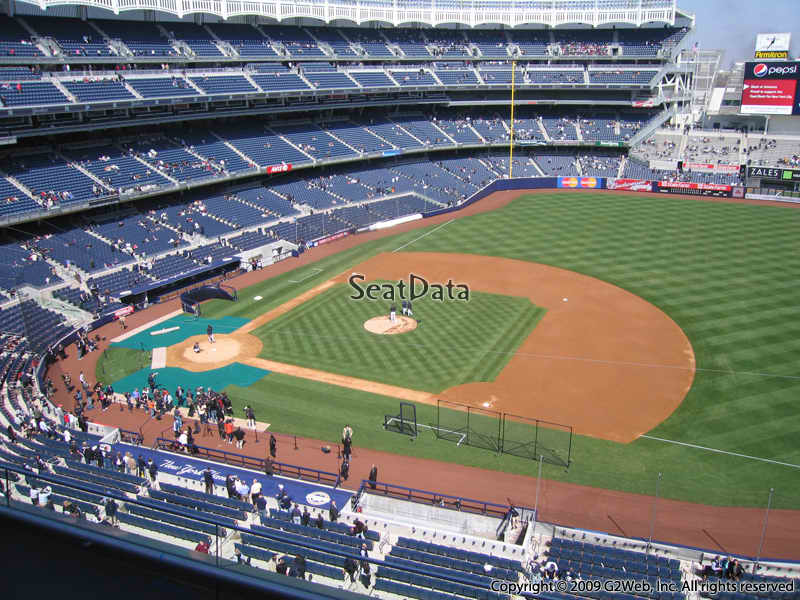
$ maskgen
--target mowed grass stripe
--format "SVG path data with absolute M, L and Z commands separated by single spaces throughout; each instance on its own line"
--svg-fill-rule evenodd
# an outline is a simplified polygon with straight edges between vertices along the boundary
M 378 335 L 367 332 L 362 324 L 370 318 L 387 314 L 391 300 L 354 300 L 352 287 L 339 284 L 253 332 L 263 343 L 262 357 L 269 359 L 424 391 L 438 392 L 453 386 L 474 381 L 488 381 L 501 371 L 520 342 L 530 334 L 544 311 L 532 305 L 528 299 L 473 292 L 470 301 L 439 302 L 427 297 L 414 302 L 414 312 L 419 325 L 416 330 L 400 335 Z

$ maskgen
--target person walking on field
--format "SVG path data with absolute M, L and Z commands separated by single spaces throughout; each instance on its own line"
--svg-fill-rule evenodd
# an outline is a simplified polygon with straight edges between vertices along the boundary
M 215 343 L 214 335 L 213 332 L 213 328 L 211 324 L 209 324 L 207 328 L 207 334 L 209 342 L 210 343 Z
M 126 320 L 126 318 L 123 314 L 119 319 L 123 331 L 125 331 L 127 329 Z

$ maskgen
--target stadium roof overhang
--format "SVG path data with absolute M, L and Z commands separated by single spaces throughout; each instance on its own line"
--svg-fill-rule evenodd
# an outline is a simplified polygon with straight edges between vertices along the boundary
M 676 0 L 648 0 L 645 6 L 638 0 L 593 0 L 526 0 L 522 4 L 512 0 L 428 0 L 409 2 L 402 0 L 372 0 L 363 6 L 361 0 L 339 0 L 335 3 L 322 0 L 295 0 L 290 3 L 268 0 L 245 2 L 238 0 L 215 0 L 208 2 L 188 0 L 18 0 L 36 6 L 43 10 L 58 6 L 92 7 L 116 14 L 133 11 L 151 11 L 167 13 L 182 18 L 206 14 L 217 16 L 227 20 L 236 17 L 253 16 L 260 17 L 267 21 L 296 23 L 308 19 L 320 23 L 347 22 L 358 25 L 379 24 L 394 26 L 417 24 L 428 26 L 454 25 L 476 27 L 491 25 L 505 27 L 560 27 L 576 23 L 583 27 L 598 27 L 616 24 L 635 27 L 656 23 L 675 25 L 677 16 L 688 16 L 676 8 Z

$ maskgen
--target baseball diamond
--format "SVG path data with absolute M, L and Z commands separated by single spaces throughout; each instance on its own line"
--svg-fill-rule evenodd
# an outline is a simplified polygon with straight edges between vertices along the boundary
M 250 356 L 240 362 L 266 369 L 270 375 L 243 388 L 231 381 L 227 390 L 236 405 L 250 404 L 269 414 L 275 431 L 295 431 L 319 439 L 333 439 L 325 432 L 343 418 L 369 428 L 396 409 L 395 398 L 432 405 L 439 398 L 576 427 L 573 461 L 568 471 L 546 470 L 547 478 L 648 493 L 643 474 L 666 470 L 673 480 L 660 493 L 676 499 L 740 505 L 762 502 L 763 482 L 785 473 L 785 485 L 794 486 L 794 469 L 676 447 L 639 436 L 646 434 L 797 464 L 793 451 L 768 432 L 785 413 L 783 395 L 792 391 L 791 362 L 767 364 L 735 341 L 769 329 L 766 313 L 753 321 L 739 311 L 744 302 L 783 314 L 792 310 L 785 301 L 789 288 L 767 274 L 791 267 L 793 254 L 781 251 L 796 213 L 793 209 L 636 195 L 553 192 L 519 197 L 508 206 L 508 194 L 486 201 L 481 215 L 458 219 L 431 235 L 409 233 L 371 240 L 313 263 L 321 271 L 299 283 L 293 271 L 241 289 L 237 304 L 213 299 L 202 308 L 205 319 L 238 318 L 248 322 L 231 335 L 254 339 Z M 346 278 L 353 272 L 373 273 L 376 280 L 395 280 L 408 276 L 409 269 L 437 280 L 451 278 L 469 283 L 475 295 L 469 303 L 414 303 L 418 329 L 401 336 L 369 336 L 362 323 L 388 310 L 379 302 L 350 302 Z M 512 456 L 499 461 L 462 447 L 456 451 L 419 438 L 413 454 L 519 472 L 529 469 Z M 748 442 L 738 436 L 736 428 L 709 428 L 706 423 L 737 418 L 738 411 L 717 399 L 736 388 L 743 403 L 751 393 L 760 397 L 762 419 L 750 423 Z M 366 434 L 370 446 L 385 451 L 413 451 L 384 436 Z M 770 301 L 741 283 L 746 271 L 773 290 Z M 740 242 L 732 247 L 719 237 L 721 231 L 736 231 Z M 435 422 L 434 415 L 418 404 L 419 423 Z M 748 243 L 766 228 L 773 230 L 769 242 Z M 794 505 L 789 494 L 774 501 L 789 509 Z M 707 256 L 703 264 L 687 260 L 698 252 Z M 188 341 L 169 351 L 183 355 Z M 717 485 L 709 489 L 705 482 L 712 472 Z M 784 257 L 782 268 L 770 262 L 776 256 Z M 720 323 L 711 328 L 703 313 Z M 744 470 L 754 475 L 746 481 L 739 477 Z M 212 365 L 184 367 L 202 371 Z
M 49 596 L 56 580 L 62 600 L 123 595 L 143 597 L 429 600 L 800 600 L 800 251 L 800 68 L 789 24 L 800 22 L 800 3 L 782 0 L 777 11 L 724 0 L 311 0 L 275 2 L 141 0 L 0 0 L 0 337 L 0 505 L 6 586 L 30 599 Z

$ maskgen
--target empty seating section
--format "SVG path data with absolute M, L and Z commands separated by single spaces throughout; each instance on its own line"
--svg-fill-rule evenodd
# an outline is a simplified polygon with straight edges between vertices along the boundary
M 259 231 L 250 231 L 234 237 L 228 238 L 228 242 L 234 247 L 240 250 L 247 250 L 260 247 L 275 240 Z
M 537 154 L 534 158 L 535 161 L 545 175 L 573 175 L 577 173 L 575 165 L 575 159 L 574 155 L 549 154 Z
M 363 87 L 367 88 L 372 87 L 396 87 L 397 84 L 393 81 L 382 71 L 350 71 L 349 75 Z
M 542 117 L 541 121 L 551 139 L 559 141 L 566 140 L 577 140 L 577 132 L 574 121 L 568 118 Z
M 349 42 L 345 40 L 337 29 L 331 28 L 314 27 L 307 30 L 315 39 L 328 45 L 337 57 L 355 57 L 357 55 L 350 46 Z
M 6 179 L 0 177 L 0 216 L 3 216 L 40 210 L 42 208 L 40 204 L 13 185 Z
M 470 120 L 467 118 L 456 118 L 441 117 L 434 119 L 434 122 L 453 139 L 458 143 L 471 144 L 477 144 L 483 142 L 470 125 Z
M 482 30 L 476 29 L 468 32 L 467 39 L 478 47 L 482 57 L 508 57 L 508 41 L 503 31 L 495 30 Z
M 0 82 L 12 82 L 28 80 L 37 80 L 41 78 L 41 73 L 37 67 L 27 67 L 23 66 L 5 67 L 0 67 Z
M 0 107 L 30 106 L 60 104 L 69 104 L 70 102 L 66 96 L 51 82 L 37 81 L 25 81 L 13 83 L 0 83 Z
M 400 86 L 430 86 L 437 85 L 437 83 L 433 76 L 429 71 L 422 69 L 415 71 L 408 71 L 392 70 L 391 75 Z
M 84 101 L 88 102 L 131 99 L 136 98 L 121 82 L 107 79 L 100 80 L 64 81 L 63 84 L 74 97 L 79 101 Z
M 598 115 L 590 118 L 579 119 L 578 123 L 584 140 L 615 140 L 619 137 L 617 131 L 617 122 L 613 115 L 602 116 Z
M 96 196 L 91 187 L 99 185 L 80 171 L 54 155 L 48 154 L 39 154 L 21 157 L 2 167 L 7 173 L 13 176 L 27 187 L 33 195 L 40 198 L 43 204 L 49 201 L 53 205 L 58 204 L 63 205 L 80 202 Z M 98 195 L 103 195 L 108 192 L 104 190 Z
M 655 583 L 656 579 L 681 582 L 680 562 L 676 559 L 671 559 L 661 556 L 649 556 L 640 552 L 604 546 L 563 538 L 552 538 L 548 556 L 557 561 L 559 568 L 571 569 L 585 577 L 648 579 Z
M 27 284 L 39 287 L 62 281 L 55 273 L 51 265 L 41 258 L 39 254 L 32 252 L 30 247 L 18 242 L 8 242 L 0 246 L 0 288 L 10 290 Z
M 310 158 L 282 139 L 275 133 L 264 132 L 263 127 L 239 127 L 220 130 L 221 135 L 237 149 L 261 166 L 278 165 L 283 163 L 292 164 L 300 164 L 310 162 Z
M 163 24 L 171 39 L 179 40 L 187 44 L 196 56 L 205 57 L 221 57 L 223 54 L 216 45 L 211 35 L 204 27 L 190 23 L 186 23 L 168 22 Z
M 155 221 L 138 214 L 122 218 L 118 218 L 104 223 L 99 223 L 93 226 L 92 230 L 107 240 L 119 247 L 129 247 L 137 254 L 144 254 L 151 255 L 156 254 L 185 245 L 185 243 L 175 231 L 166 228 Z
M 387 28 L 381 30 L 381 33 L 389 40 L 390 44 L 396 45 L 406 57 L 421 57 L 430 58 L 431 55 L 426 46 L 427 42 L 423 36 L 421 30 L 413 29 L 397 29 Z
M 326 129 L 349 146 L 362 153 L 373 152 L 392 149 L 392 145 L 384 141 L 360 125 L 354 124 L 350 122 L 341 122 L 330 125 L 326 125 Z
M 156 280 L 166 279 L 180 273 L 189 271 L 199 266 L 192 259 L 178 254 L 170 255 L 157 259 L 152 262 L 152 267 L 149 271 L 149 275 Z
M 583 70 L 553 70 L 555 69 L 542 70 L 528 69 L 525 78 L 525 83 L 536 84 L 570 84 L 572 85 L 584 83 L 584 74 Z
M 190 77 L 190 80 L 207 94 L 253 93 L 258 91 L 244 76 L 228 75 L 224 76 L 216 76 Z
M 87 283 L 96 287 L 103 294 L 107 292 L 112 295 L 118 295 L 123 292 L 129 292 L 137 286 L 142 284 L 151 282 L 151 279 L 139 271 L 124 269 L 124 270 L 91 279 Z
M 627 70 L 607 71 L 589 70 L 589 81 L 593 84 L 617 84 L 626 85 L 637 84 L 644 85 L 649 83 L 658 72 L 654 70 Z
M 221 175 L 221 169 L 215 162 L 195 156 L 168 139 L 158 137 L 147 139 L 139 139 L 131 141 L 126 144 L 132 154 L 163 173 L 179 181 L 188 181 L 195 179 L 212 177 Z
M 506 69 L 490 69 L 481 69 L 480 75 L 485 84 L 490 85 L 510 85 L 512 82 L 512 71 L 510 68 Z M 524 72 L 521 68 L 517 67 L 514 77 L 514 81 L 515 85 L 521 85 L 525 83 L 524 78 Z
M 265 212 L 277 217 L 284 217 L 293 216 L 299 214 L 298 210 L 292 206 L 291 202 L 272 193 L 263 187 L 258 187 L 242 190 L 238 190 L 234 193 L 240 201 L 257 206 Z
M 345 74 L 337 72 L 320 72 L 316 73 L 306 71 L 304 75 L 307 80 L 317 89 L 356 88 L 359 86 Z
M 192 130 L 187 132 L 179 140 L 183 145 L 203 156 L 211 158 L 229 173 L 233 173 L 251 169 L 256 167 L 255 163 L 248 161 L 207 130 L 202 130 L 196 131 Z
M 479 85 L 480 83 L 474 71 L 463 69 L 437 69 L 435 73 L 437 77 L 445 86 L 452 85 Z
M 519 49 L 522 56 L 545 56 L 547 53 L 547 48 L 550 42 L 549 32 L 543 31 L 510 30 L 509 35 L 512 41 Z
M 286 137 L 291 143 L 316 159 L 329 159 L 356 154 L 354 151 L 312 124 L 291 126 L 273 127 L 274 131 L 279 135 Z
M 368 130 L 398 148 L 410 148 L 419 147 L 423 144 L 413 138 L 396 124 L 392 123 L 376 123 L 366 126 Z
M 208 27 L 221 39 L 229 43 L 235 49 L 239 56 L 246 57 L 276 57 L 277 55 L 270 45 L 270 41 L 253 26 L 244 24 L 209 24 Z
M 0 16 L 0 55 L 12 57 L 38 57 L 43 56 L 42 51 L 31 40 L 30 33 L 25 29 L 13 18 L 4 16 Z
M 262 211 L 251 206 L 238 201 L 232 196 L 213 196 L 202 200 L 209 213 L 214 215 L 221 220 L 239 227 L 254 225 L 271 220 L 271 217 Z
M 471 120 L 471 124 L 475 131 L 487 142 L 496 142 L 509 139 L 509 134 L 504 123 L 499 117 L 489 118 L 478 117 Z
M 340 30 L 344 36 L 352 42 L 359 45 L 370 57 L 387 58 L 395 56 L 389 49 L 386 44 L 386 40 L 383 36 L 380 31 L 372 29 L 350 28 Z
M 113 54 L 101 35 L 90 25 L 86 22 L 78 19 L 41 17 L 30 20 L 38 35 L 53 38 L 67 56 L 80 56 L 97 57 L 112 56 Z
M 26 337 L 28 347 L 37 353 L 43 351 L 65 335 L 68 330 L 64 322 L 64 317 L 52 311 L 42 308 L 34 300 L 27 300 L 9 305 L 0 310 L 0 331 Z
M 599 154 L 588 155 L 579 157 L 578 161 L 582 175 L 596 177 L 617 177 L 620 164 L 620 157 L 617 155 L 605 155 Z
M 261 72 L 251 75 L 251 79 L 265 92 L 276 91 L 285 91 L 308 90 L 310 89 L 308 85 L 299 75 L 289 72 L 284 72 L 266 73 Z
M 126 77 L 127 83 L 141 95 L 146 98 L 158 97 L 187 96 L 197 96 L 201 94 L 194 88 L 182 77 L 174 76 L 170 77 Z
M 55 232 L 41 237 L 36 240 L 36 246 L 47 253 L 49 257 L 64 265 L 75 264 L 84 271 L 91 272 L 118 265 L 125 264 L 133 260 L 132 256 L 119 248 L 115 248 L 80 228 L 75 227 L 67 231 Z
M 154 169 L 148 167 L 136 159 L 122 153 L 121 149 L 115 146 L 94 147 L 70 151 L 68 157 L 76 163 L 112 188 L 122 192 L 135 188 L 144 189 L 153 186 L 162 186 L 171 185 L 171 182 L 160 174 Z
M 184 233 L 189 234 L 199 233 L 211 237 L 215 237 L 232 232 L 234 228 L 207 215 L 205 207 L 201 201 L 196 201 L 186 205 L 182 204 L 165 207 L 158 209 L 160 219 L 167 222 L 173 227 Z
M 165 56 L 176 56 L 181 55 L 164 36 L 155 24 L 146 22 L 137 22 L 133 28 L 130 23 L 124 21 L 110 20 L 98 20 L 94 23 L 112 39 L 120 40 L 131 51 L 134 56 L 148 56 L 152 57 Z
M 315 41 L 305 30 L 295 27 L 288 28 L 272 25 L 259 25 L 260 29 L 272 40 L 279 43 L 293 58 L 321 57 L 325 56 Z
M 53 295 L 58 298 L 86 311 L 93 313 L 93 314 L 110 312 L 122 307 L 122 304 L 111 302 L 107 303 L 103 303 L 99 297 L 88 293 L 78 288 L 70 287 L 66 287 L 54 291 Z
M 415 138 L 427 146 L 446 145 L 453 143 L 427 118 L 419 115 L 419 117 L 396 117 L 391 119 Z

